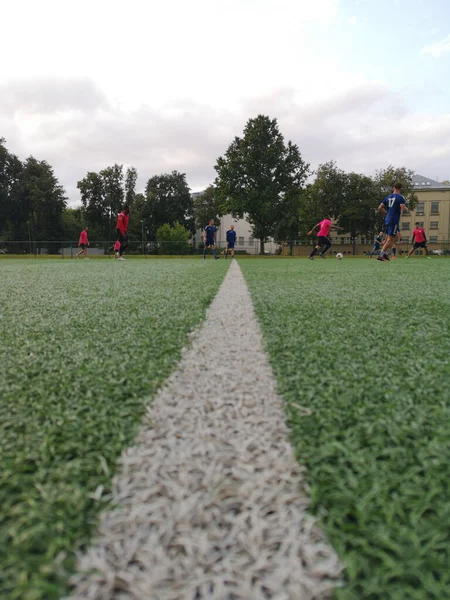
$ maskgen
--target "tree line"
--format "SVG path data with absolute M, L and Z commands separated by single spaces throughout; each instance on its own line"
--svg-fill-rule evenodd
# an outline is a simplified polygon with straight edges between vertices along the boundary
M 60 240 L 77 240 L 81 229 L 88 225 L 91 240 L 113 240 L 117 215 L 126 204 L 131 212 L 129 235 L 131 239 L 164 242 L 188 240 L 213 217 L 218 223 L 224 214 L 232 214 L 236 219 L 245 216 L 251 227 L 253 237 L 261 241 L 261 253 L 267 240 L 286 241 L 300 239 L 317 222 L 327 215 L 336 219 L 339 226 L 352 236 L 372 236 L 382 225 L 376 207 L 390 191 L 395 180 L 403 184 L 408 206 L 413 209 L 417 201 L 412 182 L 413 172 L 407 168 L 390 166 L 379 170 L 372 176 L 340 170 L 334 161 L 321 164 L 314 173 L 303 158 L 297 145 L 285 140 L 275 119 L 260 115 L 248 121 L 241 137 L 234 138 L 224 155 L 217 159 L 215 181 L 201 194 L 192 196 L 185 174 L 175 171 L 149 177 L 143 192 L 136 192 L 138 173 L 136 168 L 115 164 L 97 172 L 89 172 L 77 184 L 81 199 L 81 207 L 69 208 L 64 190 L 50 165 L 31 156 L 23 162 L 7 149 L 5 140 L 0 138 L 0 241 L 19 240 L 48 242 L 48 252 L 56 251 Z

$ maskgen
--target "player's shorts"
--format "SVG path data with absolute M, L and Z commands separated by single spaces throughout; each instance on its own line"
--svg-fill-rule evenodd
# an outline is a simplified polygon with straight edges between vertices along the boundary
M 391 237 L 392 237 L 396 236 L 399 232 L 400 231 L 399 227 L 399 223 L 396 223 L 392 224 L 386 224 L 386 234 Z
M 320 246 L 324 245 L 331 246 L 331 243 L 328 237 L 322 236 L 318 236 L 317 239 L 317 245 L 321 245 Z
M 80 243 L 80 248 L 84 250 L 85 248 L 86 250 L 87 245 L 82 243 Z
M 227 242 L 227 248 L 230 249 L 234 249 L 235 245 L 235 242 Z
M 421 248 L 426 248 L 427 246 L 427 242 L 425 241 L 421 242 L 415 242 L 413 247 L 414 249 Z
M 210 246 L 215 246 L 215 241 L 213 240 L 209 240 L 207 239 L 204 243 L 205 248 L 212 247 Z

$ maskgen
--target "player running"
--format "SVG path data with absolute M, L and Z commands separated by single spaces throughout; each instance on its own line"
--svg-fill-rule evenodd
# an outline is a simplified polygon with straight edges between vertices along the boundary
M 218 258 L 216 251 L 216 233 L 217 229 L 214 225 L 214 219 L 210 219 L 209 224 L 205 228 L 203 238 L 204 242 L 203 259 L 206 259 L 206 251 L 208 247 L 211 247 L 212 252 L 216 261 Z
M 382 261 L 389 261 L 389 251 L 392 249 L 396 242 L 399 229 L 400 217 L 407 209 L 404 196 L 401 194 L 402 190 L 402 183 L 396 183 L 393 188 L 393 193 L 386 197 L 378 207 L 378 211 L 382 213 L 385 217 L 386 233 L 387 236 L 377 260 Z
M 84 258 L 88 260 L 87 253 L 87 248 L 90 244 L 88 240 L 88 227 L 85 227 L 81 233 L 80 234 L 79 241 L 78 245 L 81 249 L 76 255 L 77 260 L 80 256 L 80 255 L 84 253 Z
M 339 230 L 343 228 L 335 226 L 328 216 L 320 222 L 314 226 L 312 230 L 308 232 L 308 235 L 312 235 L 312 234 L 317 227 L 320 227 L 317 236 L 317 243 L 316 245 L 308 257 L 310 260 L 314 260 L 314 256 L 322 247 L 326 248 L 318 255 L 325 260 L 325 255 L 327 251 L 331 248 L 331 242 L 328 237 L 330 230 Z
M 383 233 L 381 230 L 377 236 L 376 236 L 373 247 L 372 251 L 369 253 L 369 257 L 372 258 L 374 254 L 378 255 L 381 249 L 381 245 L 383 241 Z
M 129 219 L 129 209 L 126 205 L 120 214 L 119 214 L 117 220 L 116 229 L 117 235 L 117 239 L 120 243 L 119 255 L 118 260 L 126 260 L 123 256 L 124 249 L 128 246 L 128 234 L 127 234 Z
M 234 224 L 231 224 L 230 228 L 226 233 L 226 240 L 225 257 L 227 260 L 228 256 L 228 250 L 231 250 L 231 258 L 234 259 L 235 247 L 236 237 L 236 233 L 234 230 Z
M 405 258 L 409 258 L 417 249 L 422 248 L 425 250 L 426 258 L 431 259 L 428 251 L 427 244 L 427 240 L 424 228 L 419 226 L 418 222 L 415 223 L 416 228 L 414 230 L 412 234 L 412 240 L 413 246 Z

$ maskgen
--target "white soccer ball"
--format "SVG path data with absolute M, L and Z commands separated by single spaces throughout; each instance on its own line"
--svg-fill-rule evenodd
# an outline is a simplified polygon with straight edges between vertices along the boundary
M 343 254 L 341 253 L 337 253 L 336 256 L 337 259 L 339 260 L 343 259 Z

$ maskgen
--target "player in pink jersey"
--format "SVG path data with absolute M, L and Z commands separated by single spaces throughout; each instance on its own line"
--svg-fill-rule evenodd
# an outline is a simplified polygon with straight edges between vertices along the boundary
M 316 245 L 308 257 L 309 259 L 314 260 L 314 255 L 323 247 L 325 248 L 320 252 L 319 256 L 324 259 L 326 253 L 331 247 L 331 242 L 328 237 L 330 230 L 339 230 L 343 228 L 335 226 L 332 221 L 329 217 L 325 217 L 322 221 L 315 225 L 312 230 L 308 232 L 308 235 L 312 235 L 312 234 L 317 227 L 319 227 L 319 231 L 317 235 L 317 243 Z
M 76 254 L 76 258 L 79 258 L 80 254 L 84 254 L 84 258 L 87 259 L 87 246 L 89 246 L 90 245 L 88 239 L 88 227 L 85 227 L 83 231 L 80 234 L 80 236 L 78 246 L 82 249 Z
M 412 239 L 413 246 L 406 257 L 406 258 L 410 258 L 413 253 L 418 249 L 423 249 L 425 252 L 427 258 L 430 258 L 427 246 L 427 240 L 424 228 L 420 226 L 419 222 L 415 222 L 415 228 L 413 232 Z

